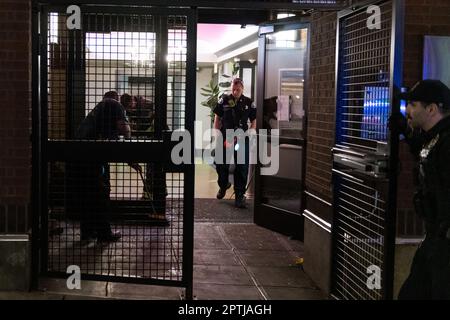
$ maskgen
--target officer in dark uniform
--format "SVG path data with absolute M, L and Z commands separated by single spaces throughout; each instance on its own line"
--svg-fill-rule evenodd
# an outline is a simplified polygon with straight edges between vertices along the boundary
M 232 93 L 228 95 L 223 95 L 214 110 L 215 115 L 214 128 L 221 131 L 224 143 L 223 153 L 226 157 L 226 150 L 233 147 L 235 151 L 234 159 L 238 160 L 237 152 L 245 150 L 245 163 L 241 164 L 236 161 L 234 173 L 235 206 L 239 208 L 246 208 L 244 195 L 246 190 L 248 171 L 249 159 L 249 145 L 248 138 L 245 139 L 245 146 L 239 146 L 236 139 L 229 141 L 226 139 L 227 135 L 226 129 L 230 129 L 234 130 L 241 129 L 245 132 L 249 129 L 248 120 L 251 124 L 249 128 L 256 129 L 256 107 L 251 99 L 243 95 L 243 81 L 236 77 L 232 82 Z M 217 199 L 222 199 L 225 195 L 227 189 L 231 187 L 228 179 L 229 173 L 229 162 L 225 159 L 222 164 L 216 163 L 216 170 L 218 174 L 218 183 L 220 188 L 217 194 Z
M 410 92 L 403 94 L 402 98 L 408 101 L 407 112 L 408 127 L 422 132 L 418 139 L 422 142 L 422 148 L 419 155 L 418 190 L 414 197 L 416 212 L 424 219 L 426 227 L 426 236 L 416 253 L 413 261 L 410 274 L 400 290 L 398 299 L 450 299 L 450 89 L 439 80 L 424 80 L 417 83 Z

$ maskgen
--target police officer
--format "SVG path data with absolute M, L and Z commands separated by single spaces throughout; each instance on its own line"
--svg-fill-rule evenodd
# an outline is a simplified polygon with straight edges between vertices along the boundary
M 412 130 L 422 130 L 422 148 L 419 155 L 418 190 L 414 197 L 416 212 L 424 219 L 426 228 L 426 236 L 417 251 L 412 263 L 410 274 L 400 290 L 398 299 L 450 299 L 450 89 L 439 80 L 424 80 L 419 82 L 407 93 L 402 95 L 402 98 L 408 101 L 407 112 L 408 125 Z
M 248 172 L 249 158 L 249 144 L 247 139 L 245 139 L 245 146 L 240 146 L 239 145 L 237 139 L 227 140 L 227 129 L 237 130 L 240 129 L 245 132 L 249 129 L 248 122 L 249 120 L 251 124 L 250 129 L 256 129 L 256 107 L 250 98 L 243 95 L 244 85 L 242 79 L 236 78 L 232 81 L 232 92 L 228 95 L 223 95 L 213 111 L 215 113 L 214 128 L 221 131 L 224 143 L 223 154 L 226 155 L 226 150 L 232 148 L 237 151 L 234 158 L 239 160 L 237 152 L 245 152 L 245 163 L 235 163 L 234 173 L 235 207 L 244 208 L 246 207 L 244 194 L 246 190 Z M 229 173 L 229 162 L 225 160 L 222 164 L 216 162 L 216 169 L 218 176 L 218 180 L 219 190 L 217 194 L 217 199 L 222 199 L 225 195 L 227 189 L 231 187 L 228 179 Z M 237 149 L 241 147 L 241 151 Z

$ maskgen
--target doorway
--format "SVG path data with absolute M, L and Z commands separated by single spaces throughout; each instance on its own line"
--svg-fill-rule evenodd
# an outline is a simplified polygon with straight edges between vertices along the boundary
M 224 298 L 230 295 L 235 299 L 243 296 L 249 299 L 303 299 L 306 293 L 308 299 L 324 299 L 322 293 L 318 290 L 299 266 L 302 264 L 303 244 L 299 241 L 255 224 L 256 211 L 254 206 L 255 194 L 254 178 L 256 170 L 255 166 L 250 166 L 248 178 L 247 201 L 247 209 L 234 208 L 233 188 L 228 189 L 225 199 L 217 200 L 216 195 L 218 189 L 217 174 L 212 164 L 202 162 L 203 149 L 197 151 L 195 206 L 195 248 L 194 275 L 198 279 L 196 292 L 200 297 L 204 291 L 214 297 Z M 229 82 L 230 78 L 221 75 L 243 78 L 244 82 L 244 94 L 255 101 L 259 112 L 263 111 L 261 102 L 258 98 L 257 78 L 263 75 L 258 71 L 259 65 L 258 55 L 259 45 L 258 26 L 252 27 L 252 33 L 241 40 L 236 40 L 236 34 L 242 32 L 244 25 L 229 26 L 233 31 L 232 38 L 237 42 L 215 52 L 224 59 L 213 58 L 220 61 L 208 64 L 198 59 L 197 70 L 197 103 L 196 120 L 200 122 L 202 113 L 206 128 L 211 126 L 210 107 L 200 104 L 208 99 L 211 90 L 208 85 L 212 78 L 214 85 L 223 82 Z M 208 146 L 211 138 L 207 136 L 196 148 Z M 217 37 L 219 32 L 212 30 L 212 25 L 203 25 Z M 201 23 L 199 24 L 198 43 L 202 41 Z M 217 25 L 218 30 L 225 29 L 225 25 Z M 304 293 L 299 286 L 308 288 Z M 233 182 L 231 174 L 228 181 Z M 200 133 L 196 130 L 197 138 Z M 210 89 L 205 91 L 200 88 Z M 225 91 L 227 87 L 220 90 Z
M 230 94 L 231 79 L 238 77 L 244 80 L 244 95 L 254 100 L 256 95 L 256 80 L 258 40 L 257 32 L 259 28 L 255 25 L 237 24 L 222 24 L 200 23 L 197 26 L 197 66 L 196 139 L 195 143 L 196 157 L 196 184 L 195 195 L 196 207 L 195 214 L 196 221 L 253 222 L 253 190 L 254 166 L 250 168 L 248 177 L 247 200 L 248 209 L 239 209 L 234 207 L 234 194 L 233 187 L 227 190 L 225 197 L 220 201 L 215 198 L 219 188 L 217 182 L 217 175 L 211 154 L 212 147 L 212 139 L 210 130 L 213 126 L 214 115 L 213 110 L 222 94 Z M 231 166 L 229 180 L 233 185 L 233 166 Z
M 259 225 L 302 240 L 303 234 L 304 178 L 306 153 L 306 134 L 307 112 L 306 107 L 309 42 L 309 24 L 307 19 L 280 15 L 280 20 L 264 23 L 260 25 L 232 25 L 198 24 L 197 102 L 196 120 L 200 122 L 203 129 L 212 127 L 212 109 L 215 104 L 208 105 L 208 100 L 212 100 L 210 94 L 216 88 L 220 93 L 227 92 L 230 77 L 241 77 L 244 81 L 244 94 L 252 98 L 258 109 L 257 128 L 267 130 L 268 134 L 278 130 L 280 164 L 277 174 L 268 176 L 261 175 L 261 168 L 256 165 L 250 165 L 248 179 L 248 187 L 246 195 L 251 205 L 252 221 Z M 197 130 L 196 153 L 201 164 L 197 166 L 196 189 L 198 199 L 205 197 L 209 202 L 214 201 L 218 189 L 214 167 L 200 161 L 205 147 L 208 147 L 211 137 L 207 135 L 199 143 L 199 135 Z M 232 43 L 221 49 L 222 41 L 218 35 L 228 28 Z M 214 50 L 204 52 L 201 48 L 202 43 L 213 46 Z M 232 207 L 233 191 L 229 189 L 225 198 L 229 200 Z M 206 178 L 201 177 L 202 172 L 207 172 Z M 250 163 L 257 163 L 256 159 L 250 159 Z M 207 191 L 206 195 L 201 193 L 202 188 Z M 208 34 L 212 34 L 214 38 L 208 38 Z M 292 167 L 292 163 L 299 164 Z

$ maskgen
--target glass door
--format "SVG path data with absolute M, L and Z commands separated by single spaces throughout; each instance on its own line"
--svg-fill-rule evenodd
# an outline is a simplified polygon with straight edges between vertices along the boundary
M 272 175 L 263 175 L 261 170 L 262 166 L 257 166 L 255 182 L 255 223 L 290 236 L 302 238 L 303 232 L 302 208 L 306 129 L 306 88 L 309 36 L 309 23 L 296 17 L 295 20 L 281 21 L 260 26 L 259 64 L 258 94 L 257 98 L 259 138 L 269 142 L 266 150 L 271 150 L 271 144 L 275 135 L 279 140 L 279 161 L 278 172 Z M 277 160 L 272 154 L 272 161 Z

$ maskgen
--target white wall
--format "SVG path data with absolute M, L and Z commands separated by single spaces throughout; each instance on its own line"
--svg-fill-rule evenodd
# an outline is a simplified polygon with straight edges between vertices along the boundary
M 211 79 L 213 75 L 213 66 L 209 67 L 200 67 L 200 69 L 197 73 L 197 78 L 196 101 L 196 120 L 201 122 L 203 129 L 200 136 L 197 131 L 196 134 L 195 149 L 204 149 L 209 143 L 210 139 L 210 135 L 204 140 L 208 141 L 202 141 L 204 132 L 211 127 L 211 120 L 209 108 L 201 105 L 201 103 L 206 99 L 203 95 L 202 97 L 200 88 L 204 87 L 208 84 Z
M 117 90 L 117 67 L 111 65 L 109 61 L 99 60 L 87 60 L 86 77 L 86 114 L 96 106 L 103 98 L 105 92 L 113 90 Z

